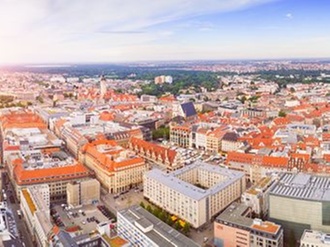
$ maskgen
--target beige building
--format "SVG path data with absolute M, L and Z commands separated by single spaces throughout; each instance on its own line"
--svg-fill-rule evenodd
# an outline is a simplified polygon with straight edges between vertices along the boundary
M 309 230 L 305 230 L 300 240 L 300 247 L 329 247 L 330 245 L 330 235 L 322 232 L 320 231 Z
M 269 203 L 269 198 L 268 200 L 269 193 L 272 187 L 274 187 L 276 183 L 276 178 L 275 176 L 273 177 L 269 176 L 263 178 L 250 188 L 244 192 L 241 198 L 242 203 L 250 207 L 251 207 L 252 211 L 261 217 L 262 216 L 266 216 L 268 215 Z
M 44 184 L 40 185 L 31 187 L 21 190 L 21 201 L 20 206 L 23 214 L 26 220 L 27 225 L 28 229 L 31 234 L 33 239 L 38 244 L 36 245 L 44 247 L 48 246 L 48 238 L 52 231 L 53 226 L 50 220 L 50 205 L 49 186 Z
M 84 164 L 95 172 L 96 178 L 100 181 L 101 185 L 108 189 L 109 193 L 118 193 L 123 192 L 142 183 L 142 177 L 144 173 L 148 169 L 144 159 L 136 155 L 133 151 L 125 149 L 117 144 L 115 141 L 103 140 L 96 141 L 87 144 L 79 151 L 79 160 Z
M 156 169 L 151 170 L 144 175 L 144 197 L 158 206 L 190 223 L 194 228 L 198 228 L 211 220 L 213 216 L 217 214 L 235 200 L 239 198 L 245 189 L 245 177 L 243 173 L 222 168 L 199 162 L 195 163 L 170 173 L 166 173 Z
M 129 144 L 129 148 L 134 151 L 140 156 L 146 159 L 147 160 L 157 164 L 167 170 L 171 171 L 176 170 L 183 167 L 184 166 L 182 158 L 180 154 L 174 150 L 149 142 L 143 140 L 138 138 L 132 137 L 130 140 Z
M 100 183 L 95 179 L 89 179 L 91 180 L 87 180 L 79 182 L 72 182 L 67 184 L 67 204 L 73 207 L 74 207 L 85 204 L 89 204 L 100 201 Z

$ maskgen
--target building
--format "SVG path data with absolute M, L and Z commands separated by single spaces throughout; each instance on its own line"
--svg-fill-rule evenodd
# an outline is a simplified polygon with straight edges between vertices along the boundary
M 326 232 L 330 232 L 330 222 L 329 218 L 330 202 L 330 177 L 318 176 L 302 173 L 293 174 L 289 173 L 284 173 L 275 187 L 270 191 L 269 198 L 269 216 L 271 220 L 282 225 L 284 229 L 284 236 L 294 236 L 297 241 L 303 233 L 305 229 L 318 230 Z
M 194 242 L 168 225 L 161 221 L 156 217 L 143 208 L 136 205 L 129 208 L 121 210 L 117 214 L 118 221 L 117 224 L 117 231 L 119 236 L 125 238 L 130 242 L 132 246 L 147 247 L 171 247 L 175 246 L 186 247 L 198 247 L 199 245 Z
M 272 187 L 274 187 L 277 181 L 275 177 L 267 176 L 269 177 L 265 177 L 260 180 L 250 188 L 243 193 L 241 199 L 242 203 L 246 205 L 247 206 L 251 207 L 252 211 L 260 217 L 264 217 L 268 215 L 269 205 L 269 198 L 268 200 L 269 193 Z
M 95 203 L 100 201 L 100 183 L 95 179 L 89 179 L 91 180 L 87 180 L 78 182 L 72 182 L 67 184 L 67 204 L 73 207 L 74 207 L 85 204 L 90 204 Z
M 243 204 L 233 203 L 222 213 L 217 217 L 214 223 L 214 245 L 217 247 L 238 246 L 243 247 L 257 247 L 261 246 L 274 247 L 283 247 L 283 231 L 280 225 L 267 221 L 263 221 L 259 219 L 251 219 L 251 211 L 249 207 Z
M 37 150 L 29 156 L 24 156 L 20 153 L 15 154 L 11 154 L 8 158 L 7 166 L 9 171 L 10 178 L 12 181 L 17 197 L 20 198 L 20 191 L 25 188 L 30 186 L 42 184 L 48 184 L 50 189 L 50 200 L 53 202 L 66 200 L 66 191 L 67 183 L 77 181 L 88 179 L 92 174 L 88 169 L 61 150 L 56 149 L 52 150 Z
M 330 245 L 330 235 L 322 232 L 321 231 L 305 230 L 300 240 L 300 247 L 329 247 Z
M 129 144 L 129 148 L 134 151 L 140 156 L 151 162 L 155 163 L 161 167 L 169 171 L 172 171 L 183 167 L 183 163 L 181 155 L 177 152 L 168 148 L 149 142 L 145 141 L 144 140 L 132 137 L 130 140 Z
M 221 144 L 221 151 L 226 152 L 233 151 L 237 151 L 241 145 L 242 143 L 238 141 L 238 135 L 234 132 L 228 132 L 222 137 Z
M 100 95 L 101 99 L 103 99 L 107 91 L 107 88 L 106 81 L 105 77 L 102 76 L 100 80 Z
M 189 125 L 170 125 L 170 142 L 174 145 L 187 148 L 190 146 L 190 142 L 191 126 Z
M 156 169 L 151 170 L 144 175 L 144 197 L 149 201 L 184 220 L 190 223 L 194 228 L 198 228 L 208 222 L 218 213 L 235 200 L 239 198 L 245 189 L 245 177 L 243 173 L 214 166 L 198 161 L 190 165 L 172 172 L 166 173 Z
M 21 200 L 20 204 L 22 212 L 26 220 L 27 226 L 30 232 L 33 239 L 37 244 L 39 246 L 45 247 L 48 246 L 48 238 L 52 230 L 53 226 L 50 220 L 50 205 L 49 186 L 44 184 L 44 185 L 35 186 L 31 187 L 21 190 Z
M 146 164 L 144 159 L 138 156 L 132 150 L 125 149 L 112 140 L 100 140 L 98 141 L 94 141 L 83 146 L 79 153 L 79 160 L 89 168 L 95 172 L 96 178 L 100 181 L 101 185 L 108 189 L 109 193 L 118 193 L 126 191 L 142 183 L 142 177 L 144 172 L 148 170 L 147 164 Z
M 193 102 L 184 102 L 186 103 L 181 103 L 173 104 L 173 113 L 172 117 L 176 117 L 178 116 L 182 117 L 187 121 L 193 121 L 197 119 L 197 113 L 194 105 Z

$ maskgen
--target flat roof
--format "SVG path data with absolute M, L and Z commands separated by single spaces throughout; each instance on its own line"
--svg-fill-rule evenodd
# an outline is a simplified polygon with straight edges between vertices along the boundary
M 320 231 L 312 230 L 305 230 L 300 240 L 301 242 L 305 242 L 309 244 L 321 244 L 330 246 L 330 234 L 327 234 Z
M 177 170 L 170 173 L 166 173 L 158 169 L 154 169 L 147 172 L 146 176 L 157 181 L 170 188 L 181 193 L 182 194 L 195 200 L 200 200 L 206 197 L 211 195 L 216 194 L 234 182 L 244 177 L 244 174 L 245 173 L 231 170 L 217 166 L 208 164 L 201 161 L 197 161 L 190 165 Z M 177 177 L 184 173 L 194 169 L 200 169 L 205 170 L 212 173 L 222 175 L 225 179 L 217 183 L 213 186 L 205 190 L 198 187 L 193 184 L 187 182 Z
M 129 208 L 121 210 L 118 213 L 134 225 L 134 222 L 144 219 L 148 220 L 153 225 L 153 229 L 146 233 L 140 233 L 144 234 L 154 242 L 163 247 L 173 247 L 177 246 L 184 247 L 201 247 L 199 245 L 176 230 L 166 224 L 153 215 L 143 208 L 137 205 L 134 205 Z M 139 228 L 135 228 L 139 230 Z
M 276 235 L 281 228 L 281 226 L 269 221 L 263 221 L 259 219 L 253 219 L 248 217 L 249 211 L 250 213 L 250 208 L 244 204 L 240 204 L 235 202 L 230 205 L 224 212 L 219 215 L 216 219 L 217 222 L 222 221 L 222 223 L 226 225 L 228 224 L 232 224 L 245 228 L 246 231 L 252 230 L 266 233 L 274 235 Z
M 317 176 L 309 174 L 303 173 L 294 174 L 288 173 L 284 173 L 277 184 L 273 188 L 270 193 L 271 195 L 289 197 L 297 199 L 309 200 L 322 201 L 330 201 L 330 177 L 322 176 Z

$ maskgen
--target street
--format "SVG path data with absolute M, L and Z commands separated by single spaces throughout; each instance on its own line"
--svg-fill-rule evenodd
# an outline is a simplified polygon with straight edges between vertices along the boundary
M 16 224 L 16 225 L 20 239 L 21 239 L 22 243 L 24 243 L 26 247 L 32 247 L 36 246 L 32 243 L 31 235 L 29 232 L 25 222 L 24 216 L 21 217 L 21 220 L 17 213 L 17 210 L 20 210 L 20 205 L 17 200 L 12 186 L 10 182 L 9 181 L 8 176 L 6 175 L 4 180 L 2 180 L 2 187 L 7 195 L 7 204 L 8 208 L 12 211 Z

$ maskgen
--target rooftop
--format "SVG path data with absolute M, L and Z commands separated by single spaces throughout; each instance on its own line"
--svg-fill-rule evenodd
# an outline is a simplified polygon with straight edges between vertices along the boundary
M 147 177 L 154 179 L 168 187 L 183 194 L 196 200 L 200 200 L 205 197 L 215 194 L 222 190 L 234 182 L 244 177 L 244 173 L 223 168 L 211 165 L 200 161 L 196 161 L 196 162 L 190 165 L 170 173 L 165 173 L 158 169 L 154 169 L 146 173 Z M 195 169 L 207 171 L 213 174 L 221 175 L 222 179 L 215 179 L 218 181 L 211 187 L 205 190 L 198 187 L 179 178 L 178 177 L 182 174 L 190 171 Z
M 161 221 L 153 215 L 141 207 L 136 205 L 126 209 L 122 210 L 117 213 L 122 216 L 133 224 L 137 221 L 141 222 L 141 219 L 145 220 L 148 224 L 152 224 L 153 228 L 149 231 L 144 234 L 154 242 L 163 247 L 172 247 L 176 246 L 185 247 L 198 247 L 199 245 L 194 242 L 190 239 L 185 236 L 166 224 Z M 140 230 L 142 229 L 136 228 Z
M 330 177 L 318 176 L 302 173 L 295 174 L 285 173 L 280 179 L 278 184 L 274 187 L 270 193 L 272 195 L 290 197 L 298 199 L 308 200 L 325 201 L 330 201 Z
M 216 221 L 226 225 L 231 225 L 242 227 L 246 230 L 252 230 L 266 233 L 274 235 L 278 233 L 281 228 L 281 226 L 274 223 L 273 222 L 263 221 L 259 219 L 252 219 L 250 216 L 251 210 L 247 205 L 242 204 L 236 203 L 231 204 L 227 209 L 216 218 Z
M 301 243 L 307 243 L 313 245 L 314 243 L 315 247 L 317 245 L 323 244 L 322 246 L 326 245 L 329 246 L 330 246 L 330 234 L 327 234 L 319 231 L 311 230 L 305 230 L 301 238 Z

